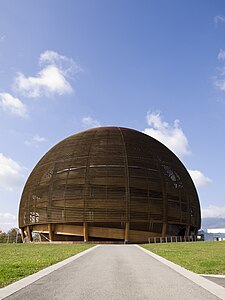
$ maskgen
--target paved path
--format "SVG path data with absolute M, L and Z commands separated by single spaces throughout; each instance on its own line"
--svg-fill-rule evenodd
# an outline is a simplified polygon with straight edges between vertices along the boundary
M 184 277 L 164 264 L 158 261 L 141 250 L 137 246 L 127 245 L 101 245 L 78 259 L 40 279 L 5 299 L 10 300 L 49 300 L 53 299 L 68 300 L 76 299 L 83 300 L 127 300 L 125 299 L 134 300 L 138 299 L 142 300 L 149 299 L 155 300 L 160 299 L 171 300 L 169 299 L 178 300 L 202 300 L 213 300 L 218 298 L 190 280 Z
M 221 286 L 225 288 L 225 276 L 223 275 L 203 275 L 201 276 Z

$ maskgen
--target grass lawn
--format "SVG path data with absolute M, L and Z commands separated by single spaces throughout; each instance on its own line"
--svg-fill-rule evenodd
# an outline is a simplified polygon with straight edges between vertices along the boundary
M 89 248 L 94 245 L 82 244 L 63 244 L 8 244 L 0 244 L 0 288 L 38 271 L 44 268 L 54 264 L 67 258 Z
M 153 252 L 158 255 L 163 257 L 177 264 L 182 266 L 187 269 L 199 274 L 221 274 L 225 275 L 225 242 L 190 242 L 186 243 L 174 243 L 152 244 L 146 244 L 141 246 Z

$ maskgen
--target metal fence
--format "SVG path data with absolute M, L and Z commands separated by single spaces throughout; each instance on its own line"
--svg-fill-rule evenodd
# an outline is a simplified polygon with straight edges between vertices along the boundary
M 149 237 L 148 240 L 149 243 L 171 243 L 176 242 L 174 243 L 181 242 L 193 242 L 198 241 L 198 240 L 197 236 L 170 236 L 166 237 Z

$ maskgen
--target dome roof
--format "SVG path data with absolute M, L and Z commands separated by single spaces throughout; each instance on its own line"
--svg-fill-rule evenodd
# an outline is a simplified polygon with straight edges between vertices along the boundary
M 61 141 L 45 154 L 35 167 L 27 181 L 21 199 L 19 214 L 19 224 L 21 228 L 43 224 L 76 224 L 86 222 L 98 226 L 118 227 L 118 223 L 129 222 L 131 230 L 150 232 L 162 231 L 163 224 L 167 224 L 167 233 L 176 235 L 187 225 L 193 230 L 200 228 L 200 210 L 198 197 L 195 187 L 189 174 L 179 159 L 165 146 L 153 138 L 136 130 L 119 127 L 99 127 L 75 134 Z

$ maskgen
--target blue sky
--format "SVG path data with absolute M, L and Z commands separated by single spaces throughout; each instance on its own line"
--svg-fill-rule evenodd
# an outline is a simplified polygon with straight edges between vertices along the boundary
M 5 230 L 17 224 L 17 214 L 20 197 L 26 178 L 41 157 L 55 144 L 67 136 L 91 127 L 109 125 L 115 125 L 133 128 L 151 135 L 164 143 L 175 152 L 185 165 L 196 183 L 202 208 L 203 217 L 225 217 L 225 192 L 224 188 L 225 146 L 224 132 L 225 128 L 225 1 L 198 0 L 184 1 L 180 0 L 128 1 L 123 0 L 57 1 L 22 1 L 2 0 L 0 4 L 0 173 L 0 228 Z

